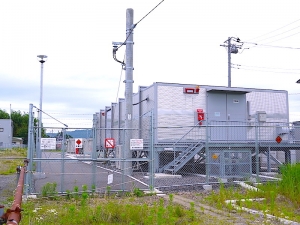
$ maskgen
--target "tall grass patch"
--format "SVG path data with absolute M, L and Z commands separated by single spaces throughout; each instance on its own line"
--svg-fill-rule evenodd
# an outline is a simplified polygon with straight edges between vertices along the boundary
M 300 163 L 295 163 L 297 164 L 289 164 L 283 165 L 280 169 L 282 175 L 282 179 L 279 183 L 279 190 L 281 194 L 289 198 L 290 200 L 299 205 L 300 203 Z

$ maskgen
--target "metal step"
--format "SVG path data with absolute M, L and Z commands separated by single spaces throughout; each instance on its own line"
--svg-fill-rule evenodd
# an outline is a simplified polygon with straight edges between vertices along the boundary
M 184 151 L 171 162 L 166 165 L 164 169 L 165 174 L 166 173 L 170 173 L 171 172 L 172 174 L 176 173 L 180 169 L 189 161 L 198 153 L 204 148 L 204 145 L 202 144 L 199 145 L 198 142 L 197 144 L 193 146 L 188 148 Z

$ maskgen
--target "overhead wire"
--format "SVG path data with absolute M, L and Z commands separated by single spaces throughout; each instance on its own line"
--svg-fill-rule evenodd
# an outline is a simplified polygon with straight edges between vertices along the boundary
M 298 19 L 290 23 L 272 31 L 256 37 L 249 40 L 243 42 L 246 43 L 252 44 L 255 45 L 247 48 L 248 49 L 258 47 L 272 47 L 277 48 L 296 49 L 300 49 L 300 48 L 287 47 L 283 46 L 276 46 L 268 45 L 268 44 L 276 42 L 293 36 L 299 34 L 300 34 L 300 32 L 294 33 L 290 35 L 271 41 L 264 43 L 261 44 L 257 42 L 260 42 L 276 37 L 284 34 L 296 29 L 300 27 L 300 26 L 295 27 L 286 31 L 264 38 L 254 42 L 250 42 L 250 40 L 255 40 L 273 33 L 283 29 L 299 21 L 300 21 L 300 19 Z
M 291 72 L 277 71 L 264 70 L 254 69 L 244 68 L 238 67 L 234 67 L 234 66 L 230 68 L 237 69 L 248 70 L 252 71 L 267 72 L 277 73 L 292 74 L 300 74 L 300 70 L 299 72 Z
M 120 88 L 121 80 L 123 73 L 123 66 L 121 66 L 121 68 L 119 82 L 117 91 L 116 102 L 118 102 L 119 92 Z M 125 54 L 124 52 L 123 63 L 125 59 Z
M 133 31 L 134 28 L 143 20 L 151 13 L 163 2 L 165 1 L 163 0 L 160 2 L 153 8 L 144 16 L 136 23 L 132 25 L 134 26 L 130 29 L 129 33 L 126 38 L 125 41 L 122 41 L 124 42 L 115 49 L 117 50 L 122 46 L 126 44 L 126 42 Z
M 299 21 L 300 21 L 300 19 L 297 20 L 292 22 L 288 24 L 274 30 L 266 33 L 262 35 L 260 35 L 254 38 L 250 39 L 251 40 L 257 39 L 264 36 L 268 35 L 284 28 Z
M 293 69 L 279 68 L 270 67 L 256 66 L 243 65 L 239 64 L 233 64 L 233 63 L 230 65 L 241 67 L 250 67 L 259 68 L 268 69 L 283 70 L 299 70 L 300 73 L 300 69 Z
M 116 103 L 118 98 L 120 86 L 122 74 L 125 65 L 124 60 L 125 62 L 125 52 L 124 55 L 123 61 L 118 60 L 116 57 L 116 53 L 121 46 L 126 45 L 126 43 L 129 37 L 132 33 L 135 27 L 151 13 L 160 5 L 165 1 L 163 0 L 162 0 L 153 8 L 144 16 L 136 23 L 131 27 L 129 32 L 126 37 L 125 41 L 124 41 L 119 45 L 113 48 L 113 56 L 114 60 L 122 64 L 122 66 L 120 76 L 118 88 L 117 92 Z
M 258 41 L 258 42 L 262 42 L 262 41 L 270 39 L 281 35 L 287 33 L 300 27 L 300 26 L 296 26 L 298 27 L 295 27 L 289 30 L 283 32 L 269 37 L 259 40 Z
M 151 13 L 163 2 L 165 1 L 163 0 L 160 2 L 151 10 L 143 17 L 134 25 L 136 26 L 138 24 L 144 19 Z
M 295 35 L 300 34 L 300 32 L 296 32 L 298 33 L 295 33 L 291 35 L 285 37 L 272 41 L 265 43 L 267 44 L 279 41 L 290 37 L 295 36 Z
M 260 47 L 260 46 L 264 47 L 277 48 L 292 49 L 299 50 L 300 48 L 300 47 L 296 47 L 284 46 L 272 45 L 262 44 L 251 42 L 243 42 L 247 44 L 252 44 L 256 46 L 256 47 Z

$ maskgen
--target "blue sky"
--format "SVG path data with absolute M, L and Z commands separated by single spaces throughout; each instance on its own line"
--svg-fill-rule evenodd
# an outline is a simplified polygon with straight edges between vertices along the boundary
M 92 115 L 124 96 L 125 87 L 123 82 L 125 74 L 121 72 L 121 66 L 112 59 L 112 41 L 125 41 L 126 9 L 131 7 L 134 11 L 134 22 L 138 21 L 160 2 L 152 0 L 75 0 L 29 1 L 13 0 L 0 2 L 0 25 L 1 29 L 0 44 L 0 108 L 9 111 L 10 107 L 14 110 L 28 111 L 30 102 L 39 107 L 40 91 L 40 64 L 37 59 L 37 55 L 44 54 L 48 56 L 48 60 L 44 65 L 43 106 L 44 111 L 72 127 L 91 127 Z M 227 50 L 221 46 L 228 37 L 239 37 L 244 44 L 240 53 L 232 56 L 232 87 L 243 87 L 285 90 L 289 91 L 290 121 L 300 120 L 300 85 L 294 82 L 300 78 L 300 41 L 299 43 L 300 31 L 299 0 L 267 0 L 263 1 L 255 0 L 249 1 L 227 0 L 202 1 L 196 0 L 165 0 L 157 8 L 138 24 L 134 31 L 134 92 L 141 86 L 148 86 L 155 82 L 163 82 L 191 84 L 227 86 Z M 44 116 L 44 126 L 51 126 L 56 122 Z M 123 59 L 125 47 L 119 50 L 117 55 L 119 59 Z

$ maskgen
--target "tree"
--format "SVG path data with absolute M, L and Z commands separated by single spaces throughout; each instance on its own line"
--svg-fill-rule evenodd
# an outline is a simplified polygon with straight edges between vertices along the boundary
M 21 111 L 12 111 L 11 116 L 11 118 L 13 122 L 13 136 L 15 137 L 19 137 L 23 138 L 23 143 L 26 144 L 27 144 L 28 140 L 28 130 L 29 114 L 27 113 L 21 113 Z
M 1 110 L 0 108 L 0 119 L 10 119 L 10 115 L 4 110 Z
M 19 137 L 23 139 L 23 143 L 26 144 L 28 143 L 28 131 L 29 117 L 29 113 L 22 112 L 20 111 L 16 111 L 12 110 L 11 113 L 11 117 L 5 110 L 1 110 L 0 108 L 0 119 L 11 119 L 13 122 L 13 137 Z M 38 125 L 38 119 L 34 118 L 34 126 L 37 127 Z M 42 129 L 42 137 L 46 137 L 45 129 Z

